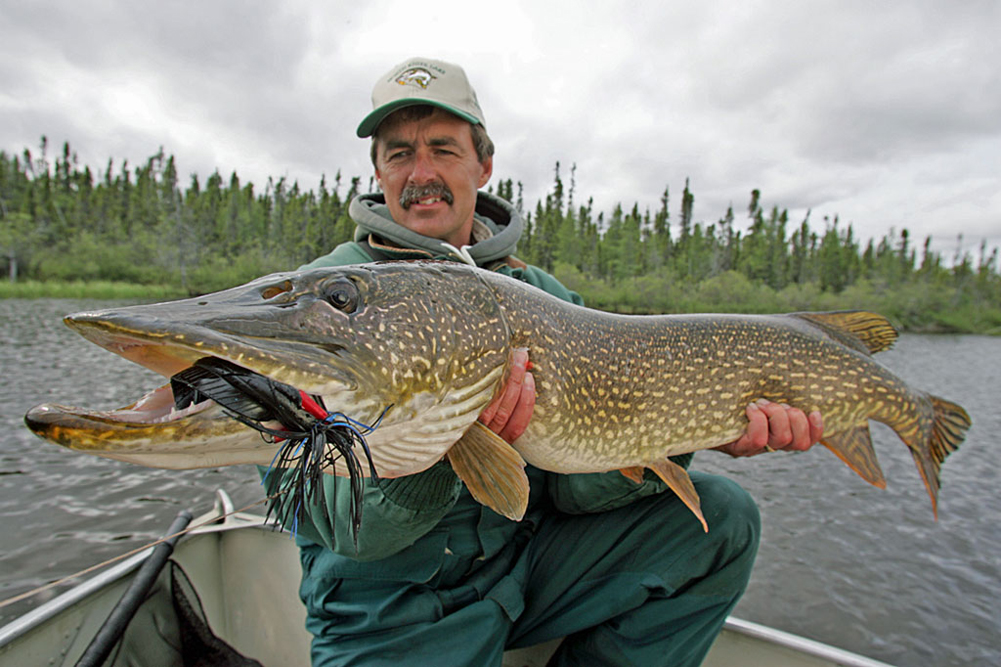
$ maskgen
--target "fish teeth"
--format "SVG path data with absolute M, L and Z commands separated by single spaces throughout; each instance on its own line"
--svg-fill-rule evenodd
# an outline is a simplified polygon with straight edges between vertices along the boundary
M 172 406 L 167 414 L 153 420 L 149 423 L 166 423 L 182 419 L 205 408 L 210 401 L 206 400 L 189 406 L 180 410 Z

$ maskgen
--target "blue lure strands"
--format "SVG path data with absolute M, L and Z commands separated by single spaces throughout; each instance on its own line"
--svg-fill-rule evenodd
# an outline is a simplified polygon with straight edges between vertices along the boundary
M 308 430 L 293 432 L 260 428 L 264 436 L 282 440 L 280 447 L 263 481 L 268 496 L 274 498 L 269 510 L 269 517 L 274 514 L 277 523 L 287 526 L 295 534 L 301 521 L 306 518 L 305 507 L 320 508 L 331 527 L 334 521 L 330 510 L 336 507 L 336 497 L 331 508 L 326 501 L 323 479 L 324 471 L 332 467 L 341 459 L 347 469 L 351 503 L 349 513 L 352 526 L 352 537 L 356 546 L 361 523 L 365 482 L 356 446 L 361 447 L 369 466 L 369 475 L 377 485 L 379 480 L 365 436 L 377 427 L 381 418 L 371 426 L 350 419 L 339 413 L 330 413 L 324 420 L 314 419 Z
M 312 411 L 302 404 L 311 401 L 294 388 L 220 359 L 205 358 L 170 378 L 178 410 L 209 398 L 221 405 L 231 417 L 258 431 L 270 442 L 281 444 L 262 482 L 271 501 L 267 517 L 289 528 L 294 536 L 307 515 L 306 508 L 322 508 L 323 516 L 332 527 L 334 522 L 331 511 L 337 505 L 328 506 L 322 476 L 340 460 L 346 468 L 350 490 L 349 516 L 356 550 L 361 521 L 365 483 L 362 465 L 355 446 L 360 447 L 368 463 L 370 477 L 378 485 L 379 479 L 365 436 L 376 429 L 389 408 L 370 426 L 338 412 L 328 412 L 320 397 L 312 397 Z M 282 424 L 283 430 L 269 428 L 263 424 L 271 420 Z M 313 414 L 327 414 L 321 420 Z

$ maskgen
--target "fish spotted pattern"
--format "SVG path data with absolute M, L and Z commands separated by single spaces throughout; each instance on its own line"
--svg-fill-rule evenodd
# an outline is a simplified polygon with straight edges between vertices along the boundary
M 865 312 L 746 315 L 622 316 L 571 305 L 510 277 L 455 263 L 389 262 L 270 276 L 220 293 L 183 301 L 69 316 L 67 323 L 96 343 L 168 376 L 207 356 L 217 357 L 322 398 L 325 404 L 366 424 L 384 418 L 368 440 L 379 476 L 395 477 L 425 470 L 446 455 L 477 499 L 513 518 L 520 518 L 528 498 L 524 463 L 564 473 L 616 471 L 641 480 L 643 467 L 655 471 L 702 518 L 688 476 L 667 457 L 732 442 L 746 429 L 745 406 L 761 398 L 824 414 L 826 445 L 871 484 L 886 485 L 869 438 L 868 419 L 889 424 L 911 450 L 935 508 L 941 463 L 960 444 L 971 421 L 961 407 L 908 386 L 870 356 L 893 343 L 897 333 L 883 317 Z M 28 425 L 43 437 L 83 452 L 163 467 L 192 467 L 271 462 L 275 449 L 210 401 L 174 412 L 169 391 L 162 387 L 122 411 L 102 412 L 42 405 L 27 414 Z M 475 421 L 502 385 L 513 349 L 529 348 L 537 390 L 535 413 L 525 433 L 511 447 Z

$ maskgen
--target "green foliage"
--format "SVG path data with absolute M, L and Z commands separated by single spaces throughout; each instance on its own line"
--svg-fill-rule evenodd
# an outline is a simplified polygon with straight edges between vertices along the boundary
M 176 286 L 168 285 L 140 285 L 136 284 L 104 281 L 47 281 L 23 280 L 15 283 L 0 281 L 0 298 L 52 298 L 125 299 L 148 302 L 162 301 L 188 296 Z
M 557 237 L 552 230 L 567 229 L 568 220 L 576 224 L 577 238 L 584 238 L 587 227 L 580 225 L 585 216 L 560 207 L 562 187 L 558 169 L 553 192 L 536 207 L 535 223 L 525 232 L 519 254 L 527 261 L 554 270 L 556 277 L 583 296 L 591 307 L 627 313 L 680 312 L 783 312 L 803 310 L 869 309 L 885 314 L 906 330 L 926 331 L 983 332 L 1001 334 L 1001 280 L 996 249 L 989 253 L 983 244 L 977 261 L 968 254 L 957 255 L 949 268 L 930 248 L 930 239 L 925 240 L 920 264 L 906 229 L 868 243 L 863 251 L 851 225 L 843 227 L 837 218 L 826 220 L 822 235 L 810 229 L 809 214 L 789 232 L 789 213 L 775 206 L 766 213 L 758 189 L 751 192 L 746 233 L 736 232 L 732 207 L 714 224 L 693 221 L 694 195 L 687 180 L 683 191 L 676 237 L 671 236 L 668 189 L 663 192 L 661 210 L 652 215 L 617 205 L 609 216 L 597 215 L 595 242 L 597 262 L 585 243 L 558 255 L 554 265 L 548 251 Z M 590 206 L 585 219 L 592 220 Z
M 907 229 L 861 243 L 851 226 L 825 218 L 823 231 L 813 231 L 808 215 L 796 224 L 780 206 L 765 207 L 760 190 L 750 192 L 746 224 L 738 221 L 731 206 L 715 223 L 694 220 L 695 194 L 686 180 L 675 217 L 671 217 L 669 188 L 665 187 L 656 212 L 617 204 L 608 216 L 576 193 L 576 166 L 571 166 L 568 186 L 557 162 L 551 191 L 529 211 L 518 256 L 551 272 L 595 308 L 631 313 L 676 312 L 772 312 L 858 308 L 880 311 L 905 328 L 915 330 L 1001 332 L 1001 288 L 997 252 L 982 246 L 978 257 L 959 252 L 947 266 L 924 239 L 920 258 Z M 195 294 L 225 288 L 271 272 L 291 269 L 328 251 L 354 234 L 346 206 L 361 190 L 361 177 L 353 177 L 344 194 L 339 171 L 330 185 L 324 177 L 316 191 L 302 189 L 297 182 L 270 179 L 261 190 L 234 173 L 225 178 L 216 171 L 203 181 L 194 175 L 182 190 L 175 161 L 161 149 L 138 167 L 110 160 L 100 175 L 81 165 L 67 143 L 54 159 L 43 136 L 37 156 L 26 150 L 19 156 L 0 152 L 0 268 L 8 278 L 0 297 L 47 291 L 38 285 L 53 285 L 56 294 L 93 290 L 100 296 L 130 283 L 142 290 Z M 500 180 L 495 193 L 523 209 L 522 183 Z
M 358 192 L 359 179 L 353 179 L 346 198 L 341 198 L 339 173 L 331 190 L 323 179 L 318 192 L 300 190 L 298 183 L 269 180 L 263 193 L 258 194 L 251 183 L 243 183 L 235 172 L 226 180 L 216 171 L 203 182 L 193 175 L 186 190 L 179 189 L 176 162 L 161 149 L 138 168 L 109 161 L 103 174 L 96 180 L 89 168 L 80 168 L 67 143 L 55 161 L 48 158 L 48 142 L 43 136 L 38 157 L 26 149 L 21 157 L 0 153 L 0 267 L 6 268 L 8 280 L 129 282 L 142 285 L 171 284 L 188 293 L 199 293 L 236 284 L 270 271 L 287 270 L 316 257 L 350 237 L 354 229 L 347 215 L 347 201 Z

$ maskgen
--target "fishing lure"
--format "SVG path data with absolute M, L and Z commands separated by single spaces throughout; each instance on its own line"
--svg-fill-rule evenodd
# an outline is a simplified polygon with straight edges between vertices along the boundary
M 218 358 L 203 358 L 187 369 L 172 376 L 170 380 L 176 408 L 181 409 L 208 399 L 215 401 L 233 418 L 260 432 L 265 439 L 281 444 L 262 482 L 271 500 L 267 518 L 274 516 L 276 523 L 288 526 L 294 535 L 306 515 L 305 508 L 309 505 L 322 507 L 327 521 L 334 525 L 325 498 L 322 474 L 339 459 L 344 461 L 348 474 L 351 503 L 349 514 L 355 546 L 362 519 L 364 476 L 356 448 L 362 448 L 368 463 L 370 476 L 377 485 L 379 480 L 365 436 L 379 426 L 382 416 L 372 425 L 361 423 L 338 412 L 328 412 L 321 397 L 313 397 L 297 389 Z M 281 424 L 281 429 L 265 426 L 269 421 Z

